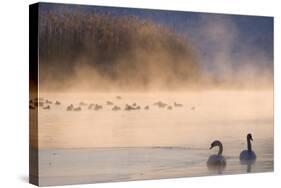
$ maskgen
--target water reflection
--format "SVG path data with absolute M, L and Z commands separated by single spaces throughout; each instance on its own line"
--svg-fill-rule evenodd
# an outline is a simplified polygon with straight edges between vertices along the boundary
M 224 171 L 226 167 L 226 162 L 225 164 L 217 165 L 207 165 L 209 171 L 213 173 L 211 174 L 223 174 Z
M 40 181 L 43 185 L 69 183 L 70 179 L 74 183 L 89 180 L 89 182 L 98 181 L 121 180 L 126 176 L 128 180 L 143 179 L 151 179 L 167 177 L 180 177 L 222 174 L 228 174 L 273 171 L 273 128 L 272 93 L 252 92 L 235 92 L 226 91 L 222 92 L 200 92 L 185 94 L 170 95 L 162 94 L 150 96 L 139 94 L 122 94 L 122 100 L 117 99 L 113 96 L 98 94 L 86 96 L 49 95 L 45 97 L 60 101 L 61 105 L 54 106 L 49 110 L 40 109 L 38 116 L 38 136 L 33 143 L 39 143 L 40 155 L 39 163 Z M 249 130 L 255 136 L 255 149 L 259 159 L 253 168 L 253 161 L 240 165 L 238 155 L 242 147 L 241 141 Z M 207 166 L 206 161 L 211 154 L 219 154 L 207 150 L 207 146 L 212 142 L 215 137 L 223 142 L 224 149 L 223 154 L 228 163 L 224 165 L 215 165 Z M 141 106 L 141 110 L 126 111 L 122 107 L 120 111 L 113 111 L 114 106 L 105 104 L 109 100 L 120 107 L 136 104 Z M 173 104 L 172 110 L 163 110 L 152 104 L 159 100 L 164 101 L 168 104 Z M 75 108 L 81 104 L 82 111 L 78 112 L 66 111 L 67 107 L 72 103 Z M 91 105 L 90 110 L 82 103 L 93 104 L 103 104 L 103 108 L 95 111 L 95 106 Z M 184 107 L 174 108 L 174 98 L 181 103 Z M 149 104 L 149 111 L 143 108 Z M 196 110 L 191 110 L 192 106 L 196 106 Z M 236 100 L 229 100 L 229 96 Z
M 252 160 L 248 160 L 240 161 L 240 164 L 247 167 L 246 170 L 247 173 L 251 173 L 252 171 L 252 166 L 254 166 L 256 162 L 256 159 Z

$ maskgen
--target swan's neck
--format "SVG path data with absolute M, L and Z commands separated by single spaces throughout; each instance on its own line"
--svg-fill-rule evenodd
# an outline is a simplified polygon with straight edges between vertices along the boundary
M 223 147 L 221 143 L 217 146 L 219 147 L 218 155 L 221 155 L 223 151 Z
M 248 151 L 252 151 L 251 141 L 248 137 L 247 139 L 247 143 Z

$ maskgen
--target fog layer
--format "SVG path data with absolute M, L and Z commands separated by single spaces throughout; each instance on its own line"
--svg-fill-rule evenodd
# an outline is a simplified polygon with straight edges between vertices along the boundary
M 75 12 L 61 14 L 61 13 L 54 11 L 41 14 L 40 21 L 40 82 L 42 89 L 47 88 L 52 90 L 73 88 L 85 90 L 118 88 L 121 89 L 147 89 L 157 87 L 177 87 L 179 83 L 187 85 L 200 77 L 200 69 L 195 57 L 195 54 L 186 38 L 178 35 L 169 29 L 148 20 L 142 20 L 137 17 L 131 16 L 113 16 L 109 14 L 103 14 Z
M 135 90 L 184 90 L 192 88 L 208 88 L 212 87 L 227 88 L 241 88 L 272 87 L 273 65 L 267 57 L 260 51 L 242 46 L 245 52 L 239 54 L 234 58 L 229 55 L 233 50 L 233 44 L 238 45 L 236 26 L 227 20 L 219 21 L 202 19 L 194 29 L 193 33 L 197 33 L 197 36 L 181 34 L 167 26 L 161 25 L 151 20 L 129 15 L 124 16 L 101 13 L 62 9 L 45 11 L 40 12 L 39 37 L 40 55 L 39 77 L 40 91 L 84 91 Z M 204 59 L 204 49 L 197 48 L 191 41 L 202 40 L 201 44 L 206 46 L 215 43 L 220 45 L 214 45 L 215 56 Z M 208 64 L 202 70 L 202 64 Z

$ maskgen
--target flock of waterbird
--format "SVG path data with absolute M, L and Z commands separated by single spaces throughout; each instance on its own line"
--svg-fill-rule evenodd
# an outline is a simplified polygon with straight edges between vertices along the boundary
M 207 166 L 211 168 L 213 167 L 224 168 L 226 165 L 226 158 L 222 155 L 223 151 L 223 146 L 222 141 L 216 140 L 211 143 L 210 149 L 217 146 L 219 150 L 217 154 L 211 155 L 207 161 Z M 256 154 L 252 149 L 251 142 L 253 139 L 251 134 L 247 134 L 247 149 L 242 151 L 239 158 L 241 163 L 247 164 L 255 162 L 256 158 Z M 29 101 L 29 109 L 35 109 L 39 107 L 45 110 L 51 109 L 51 105 L 57 106 L 62 104 L 61 102 L 57 101 L 54 102 L 50 100 L 42 98 L 38 98 Z M 82 111 L 82 109 L 94 110 L 98 111 L 104 109 L 103 105 L 90 103 L 88 104 L 84 102 L 80 102 L 79 104 L 75 106 L 71 104 L 66 107 L 66 111 Z M 163 109 L 171 110 L 174 108 L 179 108 L 184 106 L 182 104 L 175 102 L 171 105 L 161 101 L 159 101 L 152 104 L 153 106 L 157 106 L 158 108 Z M 148 105 L 142 107 L 136 103 L 131 104 L 125 104 L 125 107 L 123 109 L 127 111 L 144 109 L 145 110 L 149 110 L 151 107 Z M 112 111 L 119 111 L 123 108 L 115 104 L 111 101 L 106 101 L 105 105 L 111 107 Z M 120 96 L 116 96 L 116 99 L 120 100 L 123 98 Z M 195 110 L 195 106 L 191 106 L 190 110 Z
M 211 145 L 209 149 L 211 149 L 216 146 L 220 148 L 219 149 L 218 154 L 211 155 L 208 160 L 207 162 L 207 166 L 211 168 L 213 167 L 224 168 L 226 165 L 226 160 L 224 156 L 222 155 L 223 149 L 223 144 L 218 140 L 216 140 L 212 142 Z M 241 152 L 239 157 L 241 164 L 253 164 L 256 160 L 256 155 L 252 148 L 251 142 L 253 141 L 252 134 L 248 133 L 250 134 L 247 134 L 247 149 Z
M 157 107 L 161 109 L 173 110 L 175 108 L 180 108 L 184 105 L 176 102 L 172 103 L 174 104 L 170 104 L 160 101 L 156 102 L 151 105 L 147 105 L 143 106 L 139 105 L 135 102 L 131 104 L 126 104 L 123 107 L 114 103 L 113 101 L 106 101 L 104 105 L 100 104 L 88 103 L 82 101 L 78 104 L 74 105 L 74 104 L 67 105 L 65 110 L 68 111 L 81 111 L 86 109 L 89 110 L 93 110 L 98 111 L 104 109 L 105 107 L 109 107 L 113 111 L 119 111 L 123 110 L 127 111 L 136 110 L 141 110 L 141 109 L 145 110 L 149 110 L 153 106 Z M 31 109 L 35 109 L 39 107 L 42 109 L 46 110 L 50 110 L 53 106 L 57 106 L 63 104 L 59 101 L 54 102 L 50 100 L 42 98 L 36 98 L 34 99 L 29 101 L 29 108 Z M 122 97 L 120 96 L 116 96 L 117 101 L 122 99 Z M 195 106 L 191 106 L 189 110 L 195 110 Z

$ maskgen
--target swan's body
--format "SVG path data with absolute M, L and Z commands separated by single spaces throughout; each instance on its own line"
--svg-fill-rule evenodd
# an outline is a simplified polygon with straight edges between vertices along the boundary
M 55 105 L 60 105 L 61 104 L 58 100 L 57 102 L 56 100 Z
M 114 105 L 114 103 L 110 101 L 107 101 L 106 104 L 109 105 Z
M 74 107 L 72 103 L 71 105 L 67 106 L 67 110 L 66 108 L 67 111 L 72 111 Z
M 48 106 L 43 107 L 43 109 L 47 110 L 51 109 L 50 108 L 49 104 Z
M 256 155 L 254 151 L 245 150 L 241 152 L 240 155 L 240 161 L 251 160 L 256 160 Z
M 223 167 L 223 169 L 226 165 L 226 161 L 223 155 L 222 154 L 223 150 L 223 146 L 221 142 L 217 140 L 216 139 L 213 143 L 212 141 L 211 147 L 208 149 L 211 149 L 216 146 L 220 147 L 219 148 L 218 154 L 215 154 L 210 156 L 207 162 L 207 166 L 210 167 Z
M 82 109 L 80 106 L 79 107 L 72 109 L 75 111 L 81 111 Z
M 52 101 L 48 100 L 44 101 L 47 103 L 45 104 L 52 104 Z
M 252 136 L 253 135 L 249 134 L 247 136 L 247 148 L 248 148 L 247 150 L 243 150 L 240 154 L 240 161 L 243 162 L 255 161 L 256 159 L 256 155 L 254 151 L 252 150 L 251 141 L 253 141 Z
M 103 106 L 101 105 L 96 104 L 94 110 L 98 111 L 99 110 L 103 109 Z
M 174 102 L 174 106 L 177 107 L 183 107 L 183 105 L 179 103 Z
M 163 102 L 159 101 L 153 104 L 159 107 L 159 108 L 163 108 L 167 106 L 167 104 Z
M 95 105 L 96 104 L 91 104 L 93 103 L 89 104 L 88 109 L 91 110 Z
M 221 155 L 219 155 L 213 154 L 215 155 L 211 155 L 208 160 L 208 163 L 207 161 L 208 166 L 225 166 L 226 164 L 225 158 Z
M 122 109 L 120 107 L 115 105 L 112 109 L 114 111 L 118 111 Z

